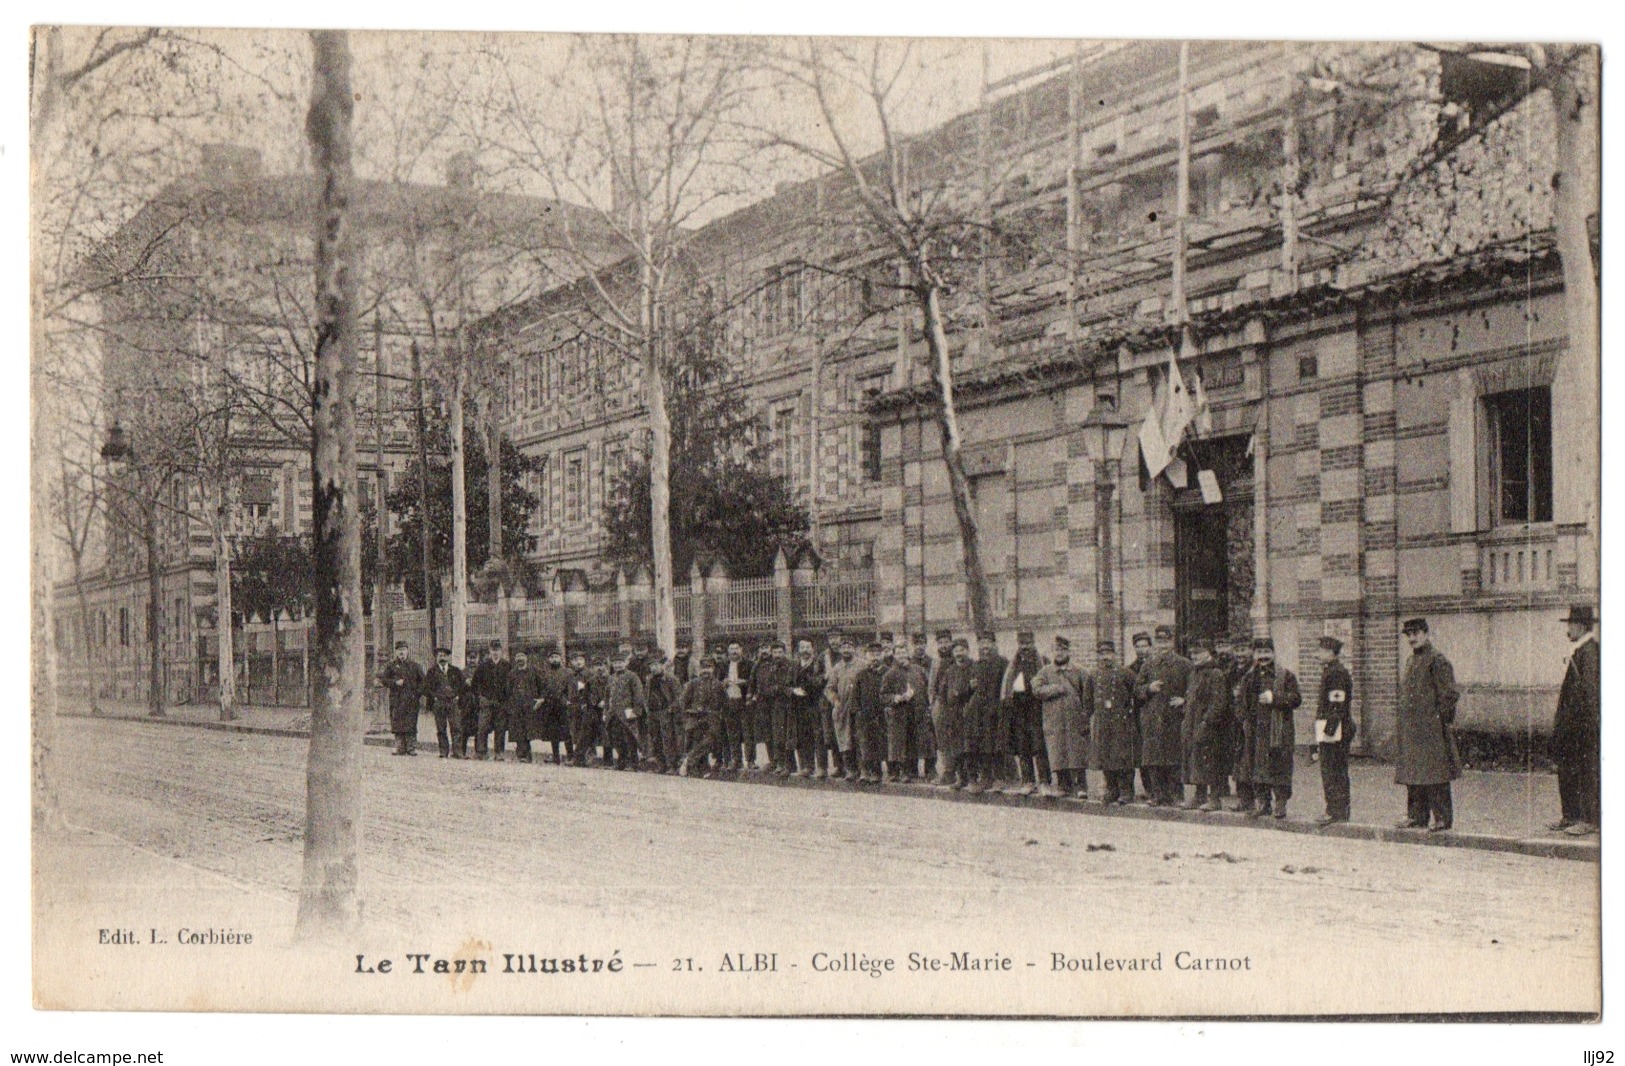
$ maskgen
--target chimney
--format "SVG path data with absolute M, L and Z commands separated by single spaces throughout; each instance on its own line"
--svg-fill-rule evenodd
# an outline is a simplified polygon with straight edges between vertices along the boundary
M 258 178 L 261 174 L 261 154 L 259 150 L 249 146 L 226 143 L 212 143 L 203 146 L 201 152 L 201 170 L 206 180 L 218 184 L 240 183 Z
M 479 174 L 479 168 L 473 154 L 469 152 L 457 152 L 446 161 L 444 183 L 448 188 L 469 189 L 475 187 Z

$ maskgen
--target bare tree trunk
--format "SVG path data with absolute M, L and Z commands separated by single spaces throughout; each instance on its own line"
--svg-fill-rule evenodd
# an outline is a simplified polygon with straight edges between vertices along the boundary
M 162 717 L 166 714 L 164 703 L 161 609 L 161 566 L 159 558 L 156 507 L 154 501 L 142 501 L 145 509 L 143 535 L 146 549 L 148 590 L 147 623 L 148 666 L 149 672 L 147 691 L 148 715 L 152 717 Z
M 361 587 L 356 428 L 356 318 L 350 211 L 353 102 L 347 34 L 341 31 L 313 31 L 313 86 L 306 131 L 322 184 L 316 246 L 317 333 L 312 443 L 313 551 L 316 616 L 310 648 L 315 668 L 307 778 L 306 829 L 300 900 L 295 935 L 300 940 L 334 940 L 351 934 L 359 927 L 358 860 L 362 798 L 359 761 L 365 724 L 364 631 Z
M 414 340 L 411 346 L 412 373 L 415 397 L 415 414 L 419 477 L 418 478 L 420 546 L 424 603 L 431 657 L 439 643 L 436 618 L 429 511 L 428 476 L 428 462 L 426 442 L 425 406 L 420 351 Z
M 468 592 L 466 488 L 466 460 L 464 444 L 465 417 L 463 408 L 466 389 L 465 370 L 459 358 L 453 376 L 453 387 L 450 405 L 449 429 L 451 462 L 452 524 L 451 654 L 453 663 L 461 667 L 466 665 Z
M 219 690 L 219 718 L 222 722 L 235 720 L 235 660 L 230 559 L 231 547 L 227 533 L 228 511 L 223 481 L 215 487 L 216 505 L 214 511 L 214 549 L 215 555 L 217 655 Z
M 1560 523 L 1586 524 L 1590 537 L 1580 568 L 1583 585 L 1596 582 L 1600 454 L 1600 302 L 1597 275 L 1592 258 L 1588 219 L 1600 210 L 1600 82 L 1597 49 L 1585 45 L 1550 48 L 1547 78 L 1555 114 L 1557 162 L 1553 178 L 1556 239 L 1562 267 L 1568 348 L 1558 362 L 1553 387 L 1555 520 Z
M 937 414 L 941 438 L 941 451 L 948 476 L 951 498 L 960 532 L 968 604 L 973 628 L 978 632 L 991 630 L 993 620 L 986 574 L 980 554 L 979 533 L 969 479 L 966 475 L 961 452 L 962 446 L 953 391 L 951 356 L 943 321 L 938 288 L 927 281 L 917 291 L 931 358 L 932 376 L 940 397 Z
M 653 560 L 653 603 L 656 640 L 664 655 L 675 656 L 676 630 L 670 516 L 670 464 L 671 428 L 656 332 L 658 313 L 649 268 L 645 266 L 641 297 L 640 324 L 643 330 L 643 384 L 651 434 L 650 467 L 651 537 Z
M 503 545 L 502 496 L 501 430 L 494 412 L 494 404 L 487 415 L 487 495 L 488 517 L 488 560 L 493 563 L 504 557 Z

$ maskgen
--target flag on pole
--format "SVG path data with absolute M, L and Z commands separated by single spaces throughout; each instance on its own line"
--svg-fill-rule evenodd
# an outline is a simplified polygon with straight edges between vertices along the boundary
M 1193 394 L 1195 406 L 1195 425 L 1198 433 L 1202 436 L 1211 436 L 1213 429 L 1213 419 L 1211 407 L 1205 392 L 1202 375 L 1198 373 L 1194 378 L 1194 385 Z
M 1166 409 L 1162 426 L 1162 436 L 1171 452 L 1177 449 L 1193 420 L 1195 413 L 1190 396 L 1178 366 L 1174 353 L 1171 349 L 1167 373 L 1167 390 Z
M 1162 430 L 1163 418 L 1158 393 L 1153 389 L 1152 401 L 1139 429 L 1139 439 L 1143 458 L 1150 478 L 1155 478 L 1167 467 L 1172 452 L 1167 443 Z

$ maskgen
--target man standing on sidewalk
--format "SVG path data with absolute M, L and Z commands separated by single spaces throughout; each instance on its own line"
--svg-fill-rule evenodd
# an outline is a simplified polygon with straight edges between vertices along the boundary
M 415 756 L 418 720 L 421 700 L 424 694 L 424 672 L 408 655 L 407 641 L 396 641 L 394 647 L 395 657 L 379 675 L 378 681 L 389 693 L 390 727 L 396 741 L 394 755 Z
M 501 761 L 506 745 L 506 710 L 510 665 L 503 656 L 501 640 L 491 640 L 486 658 L 476 666 L 471 686 L 478 705 L 478 715 L 475 730 L 475 757 L 482 760 L 488 758 Z M 488 743 L 494 740 L 494 746 L 488 748 Z
M 1136 675 L 1135 697 L 1139 706 L 1142 743 L 1141 766 L 1151 806 L 1177 806 L 1184 800 L 1182 779 L 1184 708 L 1192 664 L 1175 650 L 1173 628 L 1167 625 L 1156 625 L 1155 630 L 1155 652 L 1139 661 L 1141 666 Z
M 466 748 L 463 719 L 467 688 L 462 670 L 450 664 L 450 648 L 440 647 L 436 649 L 436 665 L 429 673 L 425 685 L 431 710 L 434 716 L 440 758 L 463 758 Z
M 727 754 L 717 764 L 717 771 L 733 768 L 749 771 L 757 770 L 756 757 L 757 734 L 754 724 L 753 662 L 744 658 L 742 646 L 736 642 L 727 644 L 726 657 L 719 676 L 724 688 L 724 704 L 718 720 L 713 723 L 718 750 Z
M 1554 831 L 1561 830 L 1574 837 L 1596 833 L 1600 826 L 1600 644 L 1593 630 L 1598 619 L 1590 605 L 1575 605 L 1564 620 L 1572 647 L 1560 692 L 1548 751 L 1556 767 L 1561 808 L 1560 820 L 1548 827 Z
M 1323 666 L 1323 672 L 1315 727 L 1325 802 L 1325 815 L 1317 821 L 1322 825 L 1349 821 L 1351 815 L 1348 752 L 1356 730 L 1352 712 L 1352 676 L 1339 657 L 1342 645 L 1336 637 L 1322 636 L 1319 643 L 1318 655 Z
M 1115 642 L 1101 639 L 1097 644 L 1097 667 L 1091 679 L 1092 706 L 1089 710 L 1090 726 L 1090 764 L 1104 776 L 1103 800 L 1105 804 L 1127 805 L 1133 798 L 1133 781 L 1138 749 L 1138 740 L 1134 709 L 1134 676 L 1118 662 Z
M 822 742 L 821 715 L 822 698 L 826 682 L 823 663 L 815 654 L 811 639 L 801 639 L 797 645 L 797 657 L 790 669 L 787 727 L 788 748 L 799 763 L 796 775 L 805 778 L 825 778 L 827 769 Z
M 1407 787 L 1407 818 L 1397 828 L 1430 828 L 1434 833 L 1451 829 L 1453 822 L 1451 782 L 1460 776 L 1460 765 L 1450 728 L 1455 718 L 1459 695 L 1451 663 L 1432 646 L 1427 620 L 1415 617 L 1403 623 L 1402 631 L 1413 652 L 1402 680 L 1395 735 L 1397 750 L 1395 781 Z
M 1295 746 L 1294 712 L 1301 703 L 1301 694 L 1295 674 L 1276 663 L 1274 643 L 1270 637 L 1260 637 L 1253 640 L 1254 665 L 1242 683 L 1240 713 L 1253 720 L 1252 774 L 1256 804 L 1248 817 L 1272 816 L 1284 820 L 1292 792 Z

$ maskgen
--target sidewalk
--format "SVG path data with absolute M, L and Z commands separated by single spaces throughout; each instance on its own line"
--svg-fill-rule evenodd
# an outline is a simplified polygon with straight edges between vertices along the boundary
M 1478 849 L 1597 862 L 1600 856 L 1600 836 L 1575 838 L 1546 830 L 1546 824 L 1556 819 L 1559 810 L 1555 776 L 1547 773 L 1465 771 L 1454 787 L 1455 828 L 1453 832 L 1437 834 L 1392 828 L 1405 814 L 1405 790 L 1394 783 L 1392 765 L 1364 759 L 1352 760 L 1350 770 L 1353 822 L 1321 828 L 1313 823 L 1324 811 L 1319 768 L 1301 751 L 1295 773 L 1291 815 L 1284 823 L 1271 819 L 1252 820 L 1230 812 L 1207 814 L 1134 805 L 1110 809 L 1069 799 L 1056 800 L 991 792 L 977 795 L 924 785 L 862 787 L 892 794 L 961 802 L 1045 807 L 1100 816 L 1189 821 L 1380 841 Z M 163 719 L 148 718 L 143 703 L 103 701 L 100 716 L 149 723 L 302 738 L 308 737 L 309 709 L 281 707 L 238 707 L 236 721 L 220 723 L 217 705 L 172 705 Z M 740 780 L 783 787 L 851 789 L 858 786 L 792 777 L 787 779 L 755 775 Z M 393 741 L 380 720 L 369 724 L 368 744 L 390 746 Z M 64 717 L 89 717 L 88 710 L 64 708 Z M 1091 773 L 1091 787 L 1099 789 L 1100 775 Z

